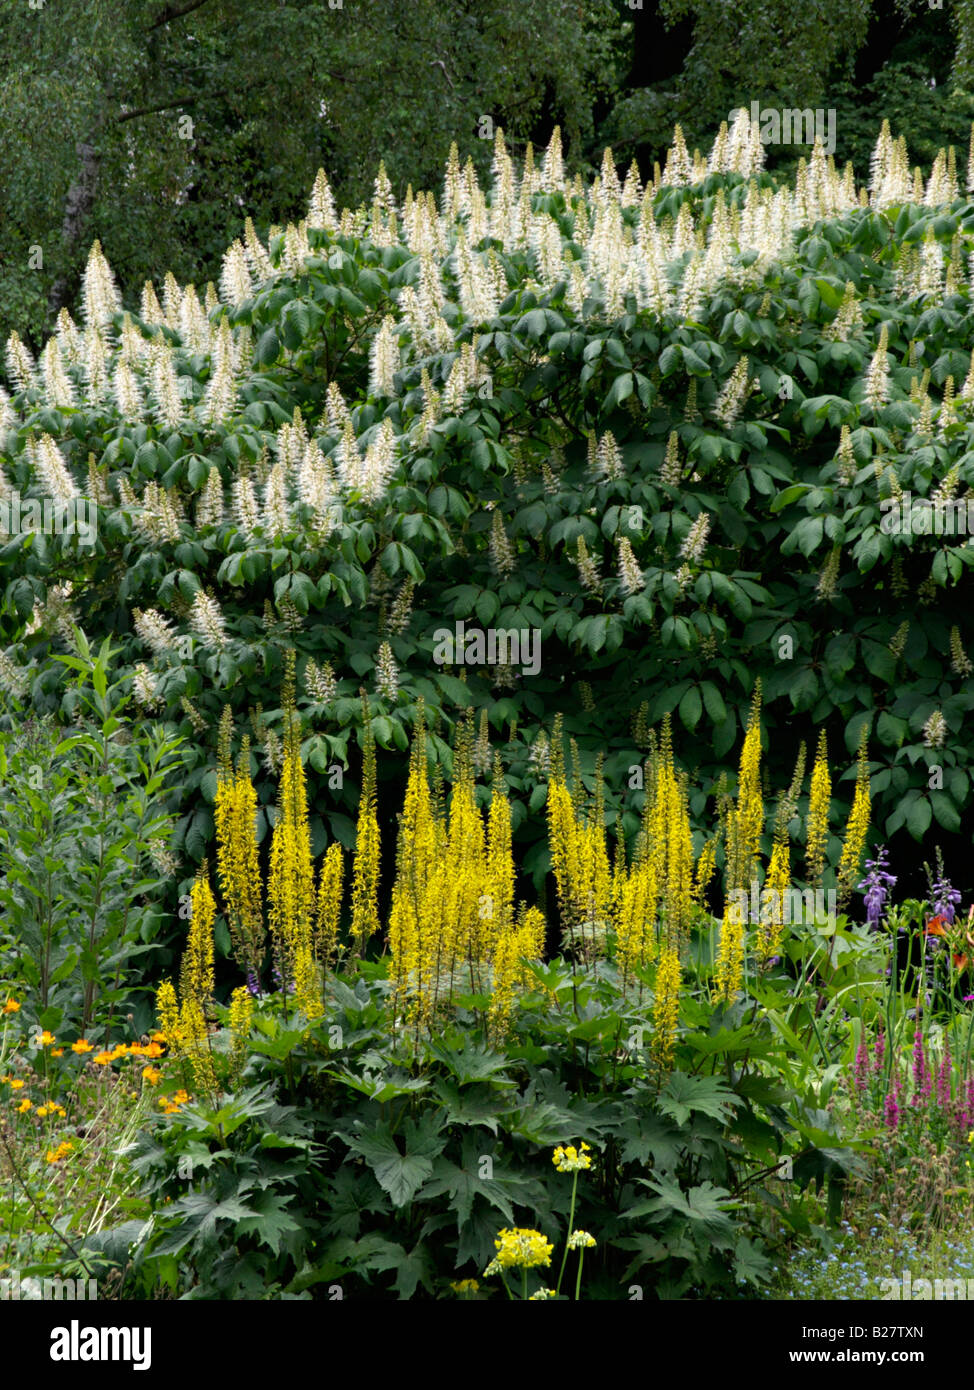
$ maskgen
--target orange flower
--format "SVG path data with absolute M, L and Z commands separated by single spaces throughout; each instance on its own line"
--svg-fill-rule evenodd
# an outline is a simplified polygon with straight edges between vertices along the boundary
M 142 1077 L 151 1085 L 156 1086 L 162 1078 L 162 1072 L 151 1066 L 147 1066 L 142 1071 Z
M 20 1003 L 11 998 L 7 998 L 0 1013 L 11 1014 L 18 1012 L 21 1007 Z
M 24 1098 L 20 1105 L 16 1107 L 18 1113 L 27 1113 L 32 1107 L 32 1103 L 28 1098 Z
M 54 1057 L 60 1057 L 64 1055 L 64 1048 L 62 1047 L 60 1048 L 52 1049 L 51 1056 Z
M 4 1079 L 10 1082 L 9 1083 L 14 1090 L 21 1089 L 26 1085 L 25 1081 L 23 1079 L 8 1077 Z
M 80 1055 L 94 1050 L 94 1045 L 84 1039 L 78 1039 L 70 1046 L 73 1052 Z
M 937 915 L 929 920 L 926 927 L 926 934 L 935 936 L 944 937 L 947 935 L 945 924 L 945 920 L 941 915 Z
M 143 1055 L 150 1058 L 159 1058 L 164 1055 L 165 1049 L 156 1042 L 152 1042 L 143 1049 Z
M 151 1041 L 157 1043 L 162 1043 L 166 1042 L 166 1037 L 165 1032 L 157 1031 L 149 1035 L 151 1040 Z
M 34 1040 L 35 1046 L 47 1046 L 53 1044 L 56 1040 L 54 1035 L 45 1029 Z
M 105 1051 L 103 1051 L 96 1054 L 93 1059 L 94 1062 L 99 1065 L 108 1065 L 115 1059 L 112 1053 Z

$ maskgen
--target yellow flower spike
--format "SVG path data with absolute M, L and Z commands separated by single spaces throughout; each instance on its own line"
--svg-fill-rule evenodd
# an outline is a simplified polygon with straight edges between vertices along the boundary
M 808 817 L 808 829 L 806 843 L 806 866 L 809 882 L 816 887 L 820 886 L 825 863 L 825 857 L 829 831 L 829 810 L 831 794 L 831 780 L 828 766 L 826 736 L 823 729 L 820 736 L 816 758 L 812 773 Z
M 180 979 L 181 993 L 184 1000 L 193 999 L 205 1015 L 211 1004 L 214 988 L 214 957 L 213 924 L 215 916 L 215 904 L 208 880 L 208 866 L 205 860 L 197 873 L 191 893 L 191 911 L 187 947 L 183 954 Z
M 760 964 L 765 965 L 774 957 L 779 954 L 783 929 L 785 894 L 789 891 L 791 881 L 789 847 L 787 841 L 775 840 L 764 886 L 765 892 L 773 895 L 766 909 L 762 911 L 761 921 L 758 928 L 757 955 Z
M 353 875 L 350 934 L 360 953 L 364 949 L 366 942 L 379 929 L 378 894 L 380 859 L 380 836 L 376 806 L 376 780 L 375 747 L 367 701 L 363 694 L 363 776 L 358 811 Z
M 294 653 L 289 651 L 283 700 L 285 723 L 284 756 L 279 796 L 278 816 L 272 839 L 268 888 L 269 920 L 278 968 L 286 991 L 297 985 L 296 974 L 300 960 L 303 1003 L 313 1009 L 311 995 L 317 991 L 312 968 L 313 924 L 315 912 L 314 876 L 305 779 L 300 754 L 299 723 L 293 700 Z
M 856 785 L 837 873 L 839 907 L 844 906 L 858 882 L 860 875 L 860 863 L 870 824 L 871 798 L 866 743 L 867 730 L 864 725 L 858 754 Z
M 229 1010 L 229 1022 L 232 1042 L 231 1051 L 231 1069 L 235 1083 L 239 1081 L 245 1063 L 252 1024 L 254 1005 L 253 997 L 247 987 L 238 987 L 232 992 Z
M 744 942 L 744 927 L 743 912 L 739 905 L 727 905 L 723 916 L 716 968 L 716 1001 L 730 1004 L 735 1000 L 740 990 L 743 976 Z
M 316 918 L 314 934 L 314 950 L 318 960 L 327 968 L 333 962 L 338 946 L 338 934 L 341 911 L 344 869 L 344 859 L 341 845 L 336 842 L 328 846 L 319 871 Z
M 197 1088 L 212 1098 L 217 1094 L 218 1086 L 213 1059 L 210 1049 L 209 1032 L 203 1012 L 197 1000 L 191 998 L 183 1001 L 180 1009 L 179 1022 L 183 1049 L 188 1057 Z
M 229 752 L 229 705 L 223 713 L 226 720 L 225 746 L 221 751 L 221 768 L 214 810 L 214 818 L 218 848 L 217 867 L 219 883 L 227 909 L 227 918 L 235 956 L 242 970 L 255 976 L 259 974 L 264 952 L 265 935 L 261 897 L 261 880 L 257 839 L 257 797 L 250 775 L 250 745 L 247 736 L 243 739 L 236 775 L 232 769 Z M 225 735 L 221 720 L 221 738 Z
M 654 1011 L 654 1028 L 650 1051 L 661 1077 L 669 1072 L 672 1066 L 679 1021 L 679 1003 L 681 980 L 681 973 L 678 948 L 674 945 L 668 945 L 664 950 L 657 968 Z
M 157 994 L 157 1009 L 160 1021 L 162 1022 L 164 1035 L 169 1041 L 171 1049 L 178 1057 L 180 1050 L 179 1009 L 175 988 L 170 981 L 164 981 L 159 987 Z

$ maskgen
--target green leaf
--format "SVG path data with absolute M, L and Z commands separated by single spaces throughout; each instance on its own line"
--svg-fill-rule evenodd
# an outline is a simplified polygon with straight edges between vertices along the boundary
M 437 1136 L 433 1127 L 438 1123 L 435 1117 L 427 1117 L 420 1126 L 407 1119 L 405 1126 L 405 1152 L 401 1151 L 388 1124 L 379 1126 L 368 1133 L 358 1135 L 338 1134 L 350 1150 L 364 1157 L 383 1190 L 387 1192 L 395 1206 L 400 1207 L 411 1201 L 433 1172 L 433 1159 L 441 1153 L 446 1141 Z
M 681 721 L 687 729 L 693 732 L 700 720 L 703 706 L 700 689 L 696 686 L 691 686 L 680 702 L 678 709 Z
M 906 818 L 906 825 L 911 835 L 917 840 L 921 840 L 931 824 L 932 816 L 931 802 L 923 797 L 917 797 L 910 806 Z
M 711 1076 L 692 1076 L 674 1071 L 661 1094 L 658 1103 L 661 1110 L 682 1126 L 693 1112 L 704 1113 L 723 1123 L 727 1122 L 740 1102 L 739 1098 L 718 1079 Z
M 255 362 L 260 366 L 269 366 L 275 363 L 280 354 L 280 343 L 274 328 L 269 328 L 262 334 L 257 343 L 255 351 Z

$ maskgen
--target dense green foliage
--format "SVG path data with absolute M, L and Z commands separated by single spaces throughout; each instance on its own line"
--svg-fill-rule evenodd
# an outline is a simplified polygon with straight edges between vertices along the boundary
M 152 361 L 170 343 L 180 386 L 179 424 L 165 423 L 165 403 L 127 419 L 110 396 L 58 407 L 37 375 L 14 398 L 8 483 L 24 496 L 45 494 L 39 434 L 57 442 L 80 489 L 101 496 L 96 545 L 84 549 L 75 534 L 15 536 L 2 551 L 8 682 L 24 684 L 41 712 L 62 703 L 63 667 L 44 658 L 62 646 L 66 581 L 92 641 L 111 635 L 129 672 L 153 655 L 139 698 L 190 742 L 181 820 L 171 849 L 198 863 L 212 834 L 214 728 L 224 701 L 253 726 L 272 769 L 282 649 L 295 643 L 309 728 L 303 753 L 316 774 L 315 849 L 336 838 L 350 848 L 356 791 L 351 738 L 362 719 L 359 686 L 368 686 L 371 727 L 380 748 L 405 750 L 418 699 L 448 723 L 468 703 L 510 737 L 502 755 L 518 828 L 544 800 L 543 737 L 556 710 L 579 741 L 586 776 L 603 755 L 609 809 L 632 835 L 642 798 L 628 783 L 648 726 L 670 710 L 689 736 L 685 756 L 709 791 L 742 730 L 756 679 L 762 678 L 773 776 L 786 784 L 799 744 L 822 728 L 851 761 L 864 723 L 870 728 L 875 823 L 883 834 L 957 831 L 970 794 L 969 749 L 960 732 L 974 695 L 965 654 L 974 637 L 962 587 L 974 552 L 956 536 L 885 534 L 890 493 L 951 497 L 969 482 L 971 301 L 961 260 L 974 220 L 969 203 L 853 208 L 812 224 L 798 194 L 793 237 L 775 247 L 768 229 L 731 232 L 727 217 L 771 215 L 769 176 L 714 175 L 619 207 L 616 245 L 579 280 L 587 215 L 577 191 L 533 192 L 529 204 L 577 267 L 541 285 L 530 248 L 484 237 L 474 262 L 502 278 L 494 305 L 473 299 L 452 230 L 442 259 L 441 344 L 429 343 L 406 306 L 432 262 L 397 240 L 309 229 L 309 256 L 275 238 L 269 275 L 245 298 L 214 306 L 201 327 L 185 316 L 153 324 L 132 314 L 119 351 L 151 380 Z M 457 623 L 540 632 L 540 671 L 443 664 L 437 634 Z M 331 475 L 324 523 L 287 475 L 289 449 L 305 457 L 309 439 Z M 667 279 L 656 305 L 611 278 L 632 255 L 659 256 Z M 241 355 L 233 405 L 213 419 L 222 360 L 219 324 L 233 324 Z M 379 327 L 393 315 L 394 393 L 369 370 Z M 890 355 L 886 400 L 870 403 L 865 384 L 883 327 Z M 338 404 L 328 404 L 326 382 L 350 403 L 350 431 L 367 449 L 353 464 Z M 720 252 L 719 269 L 686 316 L 676 302 Z M 524 865 L 541 883 L 547 851 L 524 826 Z M 264 511 L 247 522 L 236 489 L 249 478 L 264 494 Z M 162 637 L 138 635 L 132 613 L 159 608 L 166 615 Z M 711 259 L 678 251 L 687 227 L 706 237 Z M 274 477 L 290 493 L 281 516 L 268 510 Z M 123 312 L 107 307 L 106 335 L 124 329 Z M 224 616 L 208 631 L 200 591 Z M 66 358 L 67 376 L 82 384 L 84 371 Z M 385 680 L 383 648 L 397 671 Z M 625 575 L 624 545 L 638 571 Z

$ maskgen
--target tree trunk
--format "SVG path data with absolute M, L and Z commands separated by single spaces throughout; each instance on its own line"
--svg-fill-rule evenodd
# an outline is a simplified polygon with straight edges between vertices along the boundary
M 47 299 L 53 316 L 68 302 L 74 281 L 77 248 L 85 232 L 96 194 L 101 155 L 91 138 L 78 142 L 76 149 L 80 162 L 79 171 L 66 196 L 62 229 L 62 268 L 51 288 Z

